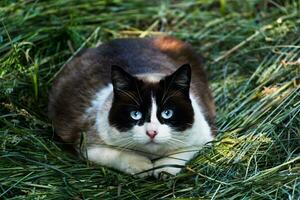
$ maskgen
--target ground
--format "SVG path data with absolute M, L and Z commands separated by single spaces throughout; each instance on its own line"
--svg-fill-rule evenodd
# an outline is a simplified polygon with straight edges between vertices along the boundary
M 244 1 L 222 0 L 180 1 L 125 1 L 119 0 L 109 1 L 91 0 L 87 1 L 55 0 L 42 1 L 34 0 L 1 0 L 0 6 L 0 199 L 147 199 L 170 198 L 235 199 L 300 199 L 300 193 L 300 52 L 300 17 L 298 0 L 250 0 Z M 57 72 L 75 55 L 82 49 L 114 38 L 127 37 L 142 37 L 161 34 L 168 34 L 189 42 L 203 56 L 204 66 L 208 73 L 217 107 L 217 118 L 218 136 L 212 144 L 205 146 L 178 176 L 159 181 L 153 178 L 139 179 L 73 157 L 63 149 L 61 143 L 55 138 L 51 124 L 47 117 L 47 92 Z

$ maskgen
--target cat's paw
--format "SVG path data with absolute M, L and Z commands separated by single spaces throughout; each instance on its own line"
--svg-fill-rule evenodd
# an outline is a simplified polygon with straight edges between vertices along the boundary
M 153 171 L 153 173 L 154 177 L 164 179 L 166 179 L 168 176 L 173 175 L 173 176 L 177 174 L 181 171 L 182 168 L 178 166 L 167 166 L 165 165 L 170 165 L 175 164 L 173 160 L 167 159 L 163 159 L 156 161 L 154 164 L 154 168 L 158 168 Z M 161 167 L 164 166 L 166 167 Z
M 142 177 L 151 176 L 153 172 L 151 169 L 153 168 L 153 164 L 149 158 L 141 156 L 136 156 L 136 155 L 134 156 L 129 156 L 126 158 L 124 159 L 126 160 L 124 164 L 126 165 L 125 170 L 126 173 L 139 177 Z
M 170 176 L 173 176 L 179 173 L 181 170 L 180 168 L 170 167 L 165 167 L 158 169 L 154 170 L 153 174 L 155 178 L 160 179 L 165 179 Z

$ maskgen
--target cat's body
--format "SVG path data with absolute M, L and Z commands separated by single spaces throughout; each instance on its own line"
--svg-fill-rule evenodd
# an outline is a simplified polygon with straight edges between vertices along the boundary
M 159 37 L 157 38 L 133 39 L 121 39 L 112 41 L 93 49 L 88 49 L 72 60 L 67 65 L 58 76 L 54 82 L 49 101 L 49 113 L 56 132 L 65 142 L 72 143 L 78 151 L 80 147 L 81 133 L 85 135 L 85 151 L 84 156 L 91 161 L 132 174 L 139 173 L 148 170 L 146 174 L 153 174 L 157 176 L 162 170 L 176 175 L 181 169 L 171 166 L 159 168 L 159 166 L 170 165 L 178 165 L 182 166 L 195 155 L 201 146 L 213 139 L 214 119 L 215 112 L 214 105 L 205 74 L 201 67 L 200 57 L 193 51 L 189 45 L 170 37 Z M 150 170 L 153 166 L 155 170 Z

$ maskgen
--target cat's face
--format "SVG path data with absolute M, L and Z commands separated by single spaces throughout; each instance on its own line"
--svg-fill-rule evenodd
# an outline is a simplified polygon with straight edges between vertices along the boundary
M 114 91 L 114 96 L 112 106 L 109 115 L 109 123 L 119 131 L 120 135 L 126 141 L 132 145 L 178 145 L 184 136 L 183 132 L 191 127 L 194 121 L 194 112 L 189 95 L 189 91 L 191 78 L 191 70 L 189 65 L 184 65 L 172 74 L 163 78 L 157 82 L 151 82 L 134 77 L 123 70 L 120 67 L 112 66 L 112 80 Z

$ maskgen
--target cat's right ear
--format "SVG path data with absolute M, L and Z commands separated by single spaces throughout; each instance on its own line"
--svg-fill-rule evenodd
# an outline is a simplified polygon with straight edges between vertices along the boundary
M 133 82 L 133 80 L 134 78 L 128 73 L 120 67 L 115 65 L 112 65 L 111 68 L 111 79 L 114 90 L 117 91 L 125 90 L 130 87 L 130 86 Z

